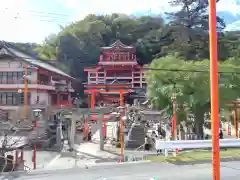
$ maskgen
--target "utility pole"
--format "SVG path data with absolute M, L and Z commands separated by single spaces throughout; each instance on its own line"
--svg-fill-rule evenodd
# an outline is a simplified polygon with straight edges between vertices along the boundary
M 124 160 L 124 120 L 122 115 L 120 115 L 120 150 L 121 148 L 120 153 L 120 162 L 123 162 Z M 124 110 L 124 105 L 123 92 L 121 88 L 120 93 L 120 111 L 123 110 Z
M 26 119 L 28 115 L 28 64 L 25 64 L 24 71 L 24 77 L 23 75 L 24 81 L 24 113 Z
M 100 150 L 104 150 L 104 142 L 103 127 L 103 119 L 104 115 L 101 111 L 99 114 L 99 121 L 98 119 L 99 129 L 100 143 Z
M 38 131 L 40 116 L 41 111 L 40 109 L 36 109 L 34 110 L 35 116 L 35 128 L 37 136 L 36 139 L 38 138 Z M 36 156 L 37 158 L 37 145 L 35 141 L 34 145 L 33 154 L 33 169 L 36 169 L 37 167 Z
M 234 120 L 235 134 L 236 139 L 238 139 L 239 134 L 238 133 L 238 119 L 237 112 L 237 108 L 235 105 L 235 108 L 233 112 Z
M 172 124 L 172 138 L 173 140 L 177 140 L 177 121 L 176 106 L 176 93 L 173 93 L 171 98 L 172 100 L 173 111 Z

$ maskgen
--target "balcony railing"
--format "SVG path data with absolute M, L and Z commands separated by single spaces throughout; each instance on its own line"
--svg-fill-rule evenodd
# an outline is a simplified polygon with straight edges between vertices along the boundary
M 134 61 L 130 62 L 132 61 L 121 61 L 123 62 L 116 61 L 118 62 L 114 61 L 104 61 L 106 62 L 102 61 L 104 62 L 99 62 L 99 65 L 137 65 L 138 63 Z
M 8 79 L 6 80 L 0 79 L 0 84 L 24 84 L 24 80 L 22 79 L 18 79 L 14 80 Z M 30 80 L 29 79 L 28 84 L 35 84 L 48 85 L 52 86 L 54 84 L 49 81 L 32 80 Z
M 56 91 L 67 92 L 67 91 L 70 92 L 74 92 L 73 87 L 72 89 L 71 85 L 55 85 L 55 89 Z

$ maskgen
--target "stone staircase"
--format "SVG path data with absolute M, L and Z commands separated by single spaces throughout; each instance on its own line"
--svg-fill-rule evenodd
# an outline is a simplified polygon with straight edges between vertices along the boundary
M 128 149 L 135 149 L 144 144 L 145 134 L 145 129 L 143 124 L 139 123 L 133 123 L 128 133 L 127 140 L 126 138 L 125 148 Z
M 118 126 L 116 125 L 119 123 L 115 122 L 107 122 L 107 138 L 112 140 L 113 139 L 117 139 L 117 130 Z

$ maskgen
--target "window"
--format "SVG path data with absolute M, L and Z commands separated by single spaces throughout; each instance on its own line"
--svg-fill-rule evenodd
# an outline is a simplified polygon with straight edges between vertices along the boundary
M 40 96 L 37 96 L 36 104 L 37 102 L 38 104 L 40 100 Z
M 0 84 L 18 84 L 23 83 L 23 77 L 24 73 L 22 72 L 0 72 Z
M 0 92 L 0 105 L 15 105 L 24 104 L 24 93 L 18 94 L 20 93 L 14 92 Z M 28 103 L 30 103 L 30 101 L 31 93 L 28 93 Z
M 7 84 L 12 84 L 13 82 L 13 72 L 7 72 Z
M 20 100 L 19 104 L 24 104 L 24 93 L 20 93 L 19 96 L 20 96 Z M 30 104 L 31 93 L 29 91 L 28 94 L 28 104 Z
M 2 75 L 1 80 L 2 84 L 6 84 L 7 82 L 7 72 L 2 72 Z
M 2 105 L 6 105 L 7 103 L 6 93 L 5 92 L 1 92 L 3 93 L 0 93 L 1 97 L 0 95 L 1 99 L 0 97 L 0 102 Z
M 6 103 L 7 105 L 11 105 L 15 104 L 13 103 L 13 99 L 15 99 L 15 94 L 14 94 L 11 92 L 7 92 L 6 95 Z

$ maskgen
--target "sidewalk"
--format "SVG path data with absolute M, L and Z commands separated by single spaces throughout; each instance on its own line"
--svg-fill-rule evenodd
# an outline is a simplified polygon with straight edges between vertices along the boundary
M 101 162 L 116 162 L 119 158 L 118 154 L 109 152 L 108 150 L 104 151 L 99 150 L 100 146 L 98 143 L 90 142 L 86 142 L 79 145 L 75 144 L 76 153 L 67 153 L 58 158 L 54 160 L 44 167 L 44 169 L 66 169 L 78 167 L 85 167 L 95 165 L 100 163 Z
M 108 146 L 107 148 L 105 144 L 106 150 L 102 151 L 100 149 L 99 134 L 99 130 L 95 130 L 92 139 L 94 140 L 91 142 L 84 142 L 80 140 L 82 139 L 81 134 L 78 134 L 75 142 L 74 148 L 76 152 L 71 152 L 73 153 L 67 152 L 63 152 L 61 156 L 57 158 L 44 167 L 44 169 L 67 169 L 77 167 L 85 167 L 87 166 L 99 164 L 98 162 L 111 162 L 115 161 L 116 163 L 119 158 L 119 154 L 115 152 L 111 152 L 109 147 Z
M 89 154 L 95 156 L 97 156 L 101 158 L 115 158 L 119 155 L 117 153 L 111 152 L 110 153 L 109 148 L 105 148 L 107 149 L 103 151 L 100 150 L 100 144 L 96 142 L 86 142 L 80 145 L 75 145 L 76 150 L 80 153 Z
M 59 154 L 60 153 L 48 151 L 37 151 L 36 158 L 37 165 L 37 169 L 44 168 L 44 166 L 45 166 L 50 162 L 56 158 Z M 33 169 L 33 164 L 32 159 L 33 151 L 29 150 L 25 150 L 27 151 L 24 151 L 24 158 L 23 158 L 25 161 L 25 166 L 30 167 L 28 168 Z

